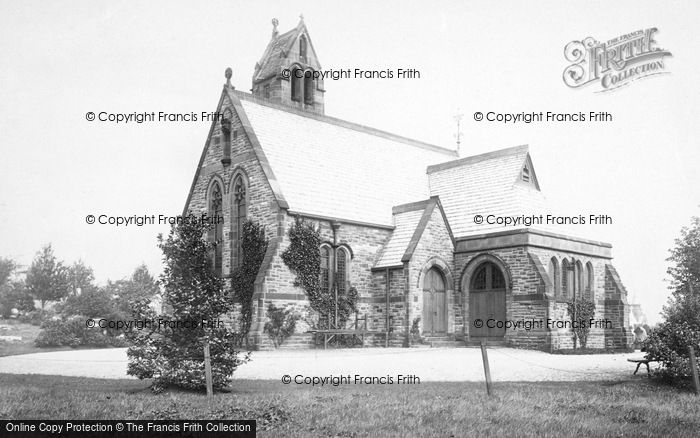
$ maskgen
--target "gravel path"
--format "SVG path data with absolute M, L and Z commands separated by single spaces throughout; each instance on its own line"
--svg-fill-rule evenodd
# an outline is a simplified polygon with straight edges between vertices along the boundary
M 279 380 L 285 375 L 315 377 L 349 375 L 353 377 L 357 375 L 373 377 L 411 375 L 417 376 L 421 382 L 432 381 L 484 381 L 481 354 L 479 348 L 420 348 L 412 349 L 390 348 L 373 348 L 346 350 L 289 350 L 253 352 L 252 361 L 240 367 L 235 374 L 237 379 Z M 626 359 L 642 357 L 641 353 L 570 356 L 548 354 L 543 352 L 495 347 L 488 349 L 491 374 L 494 381 L 561 381 L 584 380 L 622 380 L 631 378 L 635 366 Z M 52 352 L 0 357 L 0 373 L 23 374 L 40 374 L 118 379 L 127 378 L 126 371 L 127 364 L 126 349 L 102 349 Z M 646 370 L 640 370 L 643 376 Z

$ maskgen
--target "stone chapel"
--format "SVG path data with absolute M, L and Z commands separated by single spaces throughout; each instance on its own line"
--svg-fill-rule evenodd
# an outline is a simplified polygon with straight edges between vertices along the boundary
M 212 123 L 185 205 L 185 214 L 209 213 L 225 218 L 208 236 L 215 242 L 214 268 L 226 280 L 241 262 L 240 236 L 243 222 L 249 219 L 264 225 L 270 243 L 255 283 L 254 316 L 249 338 L 256 348 L 269 348 L 270 343 L 263 331 L 268 303 L 291 308 L 303 315 L 311 312 L 304 290 L 294 286 L 294 276 L 280 257 L 289 244 L 288 231 L 297 217 L 318 225 L 321 231 L 321 285 L 337 284 L 339 294 L 353 287 L 358 291 L 357 313 L 367 320 L 367 345 L 409 346 L 416 331 L 435 345 L 466 345 L 484 340 L 496 344 L 550 351 L 572 347 L 572 330 L 553 327 L 503 328 L 485 321 L 567 320 L 566 302 L 573 297 L 587 297 L 596 303 L 596 318 L 612 321 L 610 326 L 592 328 L 587 347 L 626 349 L 634 339 L 629 330 L 627 293 L 612 262 L 611 244 L 559 234 L 543 227 L 508 227 L 475 223 L 475 214 L 520 215 L 534 210 L 547 211 L 528 146 L 517 146 L 459 159 L 456 151 L 324 115 L 324 80 L 311 74 L 322 69 L 303 18 L 294 29 L 279 34 L 276 19 L 270 42 L 253 71 L 251 93 L 239 91 L 226 80 L 216 110 L 225 117 Z M 299 322 L 294 347 L 312 347 L 312 341 L 304 323 Z

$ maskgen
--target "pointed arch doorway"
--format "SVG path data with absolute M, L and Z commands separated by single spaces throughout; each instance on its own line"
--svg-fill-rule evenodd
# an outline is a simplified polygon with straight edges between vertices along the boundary
M 469 287 L 470 338 L 475 339 L 503 340 L 505 333 L 505 328 L 495 328 L 496 323 L 501 321 L 505 324 L 506 314 L 506 284 L 504 276 L 500 269 L 495 263 L 486 261 L 479 265 L 471 279 Z
M 444 335 L 447 331 L 447 316 L 445 280 L 442 274 L 438 269 L 433 267 L 425 275 L 423 283 L 423 335 Z

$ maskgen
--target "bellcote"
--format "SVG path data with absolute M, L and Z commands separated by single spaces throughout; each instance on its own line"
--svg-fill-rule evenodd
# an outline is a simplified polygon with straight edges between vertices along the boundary
M 282 34 L 277 30 L 278 22 L 277 18 L 272 20 L 273 29 L 271 40 L 268 44 L 262 57 L 255 67 L 251 91 L 253 95 L 276 103 L 281 103 L 298 109 L 324 114 L 324 93 L 323 80 L 318 73 L 321 68 L 302 15 L 298 24 L 294 29 Z

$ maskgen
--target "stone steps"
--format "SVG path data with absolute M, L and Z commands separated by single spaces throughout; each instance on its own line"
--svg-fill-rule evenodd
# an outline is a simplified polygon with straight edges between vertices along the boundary
M 456 340 L 453 336 L 429 336 L 423 338 L 426 344 L 433 348 L 443 348 L 448 347 L 453 348 L 462 347 L 466 346 L 464 342 L 460 340 Z

